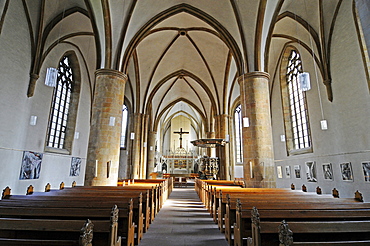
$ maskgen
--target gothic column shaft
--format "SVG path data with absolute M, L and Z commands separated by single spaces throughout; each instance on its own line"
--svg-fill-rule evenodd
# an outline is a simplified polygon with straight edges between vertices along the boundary
M 147 168 L 147 162 L 148 136 L 148 120 L 149 118 L 147 114 L 144 114 L 142 118 L 141 128 L 142 140 L 141 142 L 143 143 L 141 151 L 141 157 L 140 166 L 141 164 L 140 178 L 143 179 L 150 178 L 146 176 Z
M 142 122 L 143 114 L 139 113 L 135 113 L 134 116 L 134 136 L 132 150 L 132 169 L 131 178 L 137 179 L 140 177 L 141 167 L 141 160 L 142 140 Z
M 269 79 L 269 74 L 262 72 L 252 72 L 239 77 L 239 81 L 241 96 L 242 116 L 249 118 L 249 127 L 243 127 L 242 133 L 243 141 L 243 152 L 244 178 L 248 187 L 276 187 L 274 168 L 272 138 L 271 115 L 270 110 L 269 89 L 268 85 Z
M 120 147 L 120 141 L 122 114 L 122 108 L 124 96 L 125 84 L 127 80 L 127 76 L 119 71 L 107 69 L 101 69 L 96 71 L 95 76 L 95 90 L 92 108 L 92 113 L 89 142 L 85 180 L 85 185 L 117 185 L 119 163 Z
M 156 136 L 156 132 L 152 131 L 150 131 L 148 137 L 148 151 L 147 172 L 147 178 L 150 178 L 150 172 L 151 174 L 154 170 L 155 166 L 155 146 Z
M 220 165 L 219 175 L 220 179 L 229 179 L 229 163 L 230 163 L 229 159 L 228 148 L 229 144 L 227 144 L 223 147 L 217 147 L 216 150 L 216 156 L 219 157 L 220 163 L 219 161 Z M 226 135 L 228 134 L 228 128 L 229 116 L 225 114 L 221 114 L 223 115 L 218 115 L 216 118 L 216 138 L 225 139 L 226 139 Z

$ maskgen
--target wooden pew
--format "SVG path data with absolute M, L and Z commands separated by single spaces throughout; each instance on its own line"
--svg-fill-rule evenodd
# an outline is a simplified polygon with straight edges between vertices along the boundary
M 314 203 L 326 203 L 328 204 L 335 203 L 336 207 L 341 205 L 345 207 L 352 206 L 352 204 L 357 204 L 355 205 L 365 207 L 355 199 L 340 199 L 340 205 L 338 198 L 334 198 L 329 195 L 318 195 L 314 193 L 285 190 L 263 188 L 246 188 L 244 193 L 228 193 L 226 198 L 222 197 L 219 201 L 220 204 L 218 210 L 218 222 L 222 222 L 224 219 L 225 236 L 231 245 L 232 243 L 233 224 L 235 223 L 236 213 L 236 203 L 237 199 L 240 199 L 242 203 L 250 209 L 257 204 L 261 204 L 264 206 L 268 206 L 273 203 L 277 205 L 286 206 L 292 204 L 291 206 L 296 206 L 303 202 Z M 253 191 L 253 189 L 258 190 L 260 189 L 260 194 Z M 218 225 L 222 229 L 222 223 Z M 248 189 L 253 192 L 248 193 Z
M 239 199 L 236 205 L 236 217 L 234 227 L 234 233 L 235 245 L 242 245 L 242 239 L 252 235 L 255 237 L 251 224 L 251 209 L 252 203 L 259 207 L 259 213 L 256 212 L 254 206 L 252 209 L 252 221 L 256 220 L 256 218 L 266 220 L 264 219 L 279 221 L 283 219 L 301 219 L 305 220 L 322 219 L 331 220 L 336 219 L 349 220 L 370 219 L 370 204 L 358 202 L 353 202 L 352 199 L 339 199 L 333 198 L 330 202 L 330 199 L 324 199 L 302 198 L 298 201 L 280 200 L 276 197 L 276 202 L 256 201 L 251 203 L 247 202 L 241 203 Z
M 6 214 L 6 211 L 11 211 L 7 213 L 9 217 L 15 210 L 23 216 L 29 215 L 35 219 L 38 218 L 50 217 L 54 218 L 59 216 L 63 217 L 68 217 L 85 219 L 87 218 L 94 219 L 94 221 L 109 218 L 109 212 L 114 204 L 113 200 L 107 199 L 110 197 L 86 197 L 74 198 L 73 196 L 65 197 L 70 199 L 54 199 L 48 200 L 49 198 L 53 198 L 53 196 L 19 195 L 14 196 L 10 195 L 10 191 L 6 192 L 6 188 L 3 193 L 3 198 L 0 202 L 0 214 Z M 133 221 L 133 199 L 115 197 L 114 199 L 121 211 L 118 217 L 118 234 L 123 237 L 125 241 L 124 245 L 131 246 L 135 245 L 135 225 Z M 45 213 L 49 210 L 49 214 Z M 17 215 L 14 213 L 13 217 Z M 137 240 L 139 235 L 136 236 Z
M 85 246 L 98 245 L 121 246 L 121 239 L 117 233 L 118 209 L 116 205 L 111 211 L 110 216 L 105 216 L 104 219 L 94 220 L 93 224 L 88 218 L 85 223 L 81 216 L 75 217 L 64 214 L 59 214 L 54 210 L 49 212 L 47 208 L 36 211 L 32 208 L 22 209 L 18 207 L 9 207 L 1 209 L 0 228 L 0 245 L 81 245 Z
M 45 197 L 52 196 L 52 198 L 44 198 L 49 200 L 54 199 L 65 199 L 64 196 L 73 196 L 74 200 L 78 200 L 80 196 L 82 199 L 87 196 L 108 198 L 112 200 L 121 199 L 124 197 L 127 199 L 134 198 L 134 220 L 136 227 L 136 233 L 137 235 L 136 240 L 141 240 L 143 233 L 147 231 L 149 227 L 150 222 L 150 212 L 152 204 L 149 203 L 151 191 L 147 189 L 145 190 L 140 189 L 140 190 L 125 189 L 124 187 L 104 186 L 85 186 L 83 187 L 78 186 L 71 188 L 67 188 L 63 190 L 57 190 L 46 193 L 36 193 L 37 197 Z M 42 200 L 43 198 L 37 198 Z
M 11 196 L 7 199 L 13 200 L 17 200 L 22 201 L 26 200 L 31 201 L 38 201 L 43 202 L 49 204 L 54 201 L 59 202 L 68 201 L 68 206 L 79 207 L 84 207 L 86 203 L 90 207 L 106 207 L 110 206 L 114 202 L 122 206 L 129 203 L 133 199 L 133 221 L 135 228 L 135 244 L 139 244 L 139 243 L 143 236 L 144 228 L 144 216 L 142 206 L 142 193 L 137 192 L 133 193 L 125 194 L 121 192 L 119 193 L 114 193 L 107 191 L 103 193 L 93 192 L 93 193 L 84 192 L 76 192 L 71 190 L 69 191 L 59 191 L 44 193 L 35 193 L 29 196 Z M 104 199 L 104 201 L 99 201 L 96 203 L 93 199 Z
M 292 232 L 289 228 L 284 219 L 282 223 L 278 221 L 283 217 L 289 218 L 290 224 L 295 230 L 294 234 L 298 245 L 366 245 L 370 243 L 370 236 L 368 233 L 370 230 L 370 220 L 369 210 L 351 210 L 353 209 L 341 210 L 330 209 L 324 210 L 288 210 L 274 211 L 271 215 L 267 209 L 263 214 L 254 207 L 251 214 L 251 238 L 247 238 L 247 244 L 251 246 L 276 245 L 296 245 L 293 242 Z M 243 245 L 243 241 L 239 241 L 239 234 L 242 230 L 246 231 L 246 227 L 235 225 L 235 245 Z
M 278 236 L 280 245 L 284 246 L 297 245 L 366 245 L 370 245 L 370 239 L 369 235 L 370 227 L 370 220 L 362 221 L 329 221 L 325 220 L 321 221 L 289 221 L 289 224 L 283 220 L 279 226 L 279 234 Z

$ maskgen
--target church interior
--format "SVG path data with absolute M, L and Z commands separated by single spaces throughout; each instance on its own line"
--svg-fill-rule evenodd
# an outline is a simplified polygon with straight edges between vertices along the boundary
M 370 112 L 370 3 L 366 0 L 142 0 L 2 0 L 0 4 L 0 147 L 1 189 L 11 187 L 11 194 L 23 196 L 31 184 L 35 192 L 44 192 L 46 183 L 52 188 L 77 186 L 82 187 L 128 185 L 129 180 L 167 180 L 187 180 L 200 189 L 200 182 L 224 181 L 241 182 L 245 188 L 276 189 L 292 189 L 329 195 L 335 190 L 341 198 L 354 198 L 356 194 L 361 194 L 363 203 L 370 202 L 370 133 L 369 128 Z

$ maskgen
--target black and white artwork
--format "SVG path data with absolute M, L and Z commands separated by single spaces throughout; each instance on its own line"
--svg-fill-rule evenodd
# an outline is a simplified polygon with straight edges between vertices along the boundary
M 307 181 L 310 182 L 317 182 L 316 170 L 316 166 L 314 161 L 310 161 L 305 163 L 306 169 L 306 173 Z
M 345 162 L 347 163 L 341 163 L 340 166 L 342 178 L 345 181 L 353 181 L 353 176 L 351 164 L 350 162 Z
M 370 162 L 362 162 L 362 166 L 364 175 L 364 178 L 366 182 L 370 182 Z
M 30 151 L 24 151 L 23 156 L 21 167 L 20 175 L 19 178 L 20 180 L 29 179 L 38 179 L 40 175 L 41 165 L 43 155 L 44 154 Z
M 81 158 L 77 157 L 72 157 L 71 164 L 70 172 L 70 176 L 79 176 L 80 172 L 81 162 Z
M 285 166 L 286 177 L 289 178 L 291 178 L 291 175 L 290 166 Z
M 332 181 L 333 179 L 333 173 L 332 164 L 330 163 L 325 163 L 321 166 L 323 166 L 323 175 L 325 180 L 329 180 Z
M 295 178 L 300 179 L 301 177 L 301 170 L 300 165 L 294 165 L 294 168 Z

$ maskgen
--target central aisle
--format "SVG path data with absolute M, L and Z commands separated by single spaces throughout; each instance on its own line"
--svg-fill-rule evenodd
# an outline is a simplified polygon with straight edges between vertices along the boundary
M 149 228 L 148 232 L 144 233 L 143 238 L 138 246 L 205 246 L 209 245 L 216 246 L 227 246 L 228 244 L 223 233 L 219 231 L 217 226 L 213 221 L 209 213 L 202 204 L 193 187 L 189 188 L 175 188 Z

